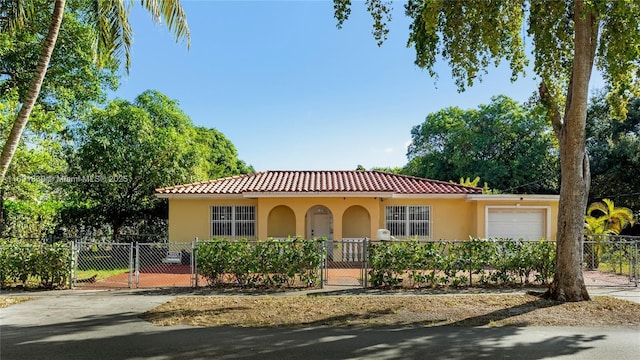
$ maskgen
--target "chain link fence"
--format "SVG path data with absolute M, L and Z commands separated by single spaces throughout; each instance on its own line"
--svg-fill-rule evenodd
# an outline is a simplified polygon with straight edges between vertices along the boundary
M 170 287 L 194 287 L 195 283 L 193 276 L 195 272 L 193 258 L 193 243 L 90 243 L 80 242 L 75 244 L 75 262 L 71 276 L 74 287 L 87 289 L 106 288 L 147 288 Z
M 74 287 L 81 289 L 122 288 L 131 288 L 133 284 L 134 246 L 132 243 L 99 243 L 79 242 L 75 243 L 74 262 L 71 279 Z
M 66 254 L 62 266 L 69 275 L 62 285 L 80 289 L 187 287 L 198 287 L 216 285 L 212 278 L 204 276 L 203 264 L 198 264 L 197 243 L 135 242 L 55 242 L 48 245 L 39 245 L 38 253 L 41 259 L 58 254 Z M 639 278 L 640 237 L 620 236 L 585 236 L 583 243 L 582 265 L 586 286 L 638 286 Z M 296 280 L 296 286 L 324 286 L 367 286 L 370 268 L 367 246 L 369 239 L 355 238 L 354 239 L 328 240 L 305 250 L 303 254 L 311 254 L 312 259 L 322 259 L 316 264 L 317 273 L 310 269 L 304 281 Z M 35 249 L 24 241 L 17 245 L 0 244 L 2 286 L 11 286 L 12 279 L 18 279 L 18 286 L 28 286 L 32 279 L 49 282 L 48 278 L 57 279 L 60 275 L 31 275 L 38 269 L 39 263 L 28 260 Z M 282 269 L 274 268 L 266 272 L 261 281 L 289 283 L 293 278 L 284 271 L 290 262 L 285 255 L 294 259 L 297 255 L 284 248 L 265 249 L 264 259 L 282 259 L 275 261 Z M 455 243 L 450 241 L 434 241 L 433 244 L 444 244 L 443 249 L 447 249 L 446 244 Z M 47 247 L 56 246 L 57 250 L 42 250 Z M 432 256 L 448 256 L 445 251 Z M 238 256 L 228 256 L 228 261 L 233 261 Z M 228 279 L 232 274 L 227 274 L 220 278 Z M 232 276 L 242 279 L 241 273 Z M 304 240 L 297 246 L 303 246 Z M 472 274 L 468 278 L 474 280 Z
M 587 286 L 638 286 L 639 278 L 639 272 L 638 263 L 639 255 L 640 237 L 635 236 L 599 235 L 586 235 L 583 242 L 583 252 L 582 256 L 583 272 Z
M 135 287 L 139 288 L 162 287 L 194 287 L 196 284 L 195 278 L 194 247 L 193 243 L 137 243 L 135 252 L 137 255 L 135 258 Z

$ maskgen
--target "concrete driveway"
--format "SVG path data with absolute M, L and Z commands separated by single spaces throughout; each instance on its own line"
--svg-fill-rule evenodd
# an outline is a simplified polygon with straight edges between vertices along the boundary
M 175 294 L 159 291 L 79 291 L 67 290 L 23 295 L 36 295 L 37 299 L 0 310 L 0 359 L 268 359 L 520 359 L 638 359 L 640 355 L 640 329 L 625 327 L 586 328 L 578 327 L 476 327 L 341 328 L 316 327 L 304 328 L 205 328 L 178 326 L 166 327 L 155 326 L 139 319 L 139 314 L 171 299 Z M 638 289 L 626 289 L 627 293 L 638 295 Z

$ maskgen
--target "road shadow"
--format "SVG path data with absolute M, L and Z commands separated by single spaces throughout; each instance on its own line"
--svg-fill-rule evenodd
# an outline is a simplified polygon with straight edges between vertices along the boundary
M 157 327 L 137 319 L 137 314 L 124 312 L 100 317 L 85 317 L 75 321 L 39 326 L 24 326 L 2 325 L 0 359 L 76 359 L 97 358 L 144 359 L 148 358 L 177 359 L 358 359 L 500 359 L 508 358 L 535 359 L 573 355 L 592 349 L 608 337 L 601 334 L 588 335 L 564 330 L 546 333 L 521 327 L 463 327 L 459 326 L 431 327 L 410 326 L 381 328 L 308 326 L 301 327 L 263 328 L 218 327 L 210 328 L 186 327 Z
M 553 328 L 527 327 L 522 324 L 492 328 L 491 323 L 559 304 L 538 298 L 526 303 L 458 321 L 445 326 L 410 321 L 400 326 L 368 327 L 345 326 L 335 327 L 326 324 L 346 323 L 351 319 L 369 319 L 388 314 L 392 309 L 377 310 L 361 314 L 347 314 L 289 327 L 260 327 L 256 328 L 222 327 L 156 326 L 139 318 L 140 312 L 115 310 L 107 315 L 70 316 L 68 320 L 58 319 L 46 325 L 15 325 L 10 321 L 11 311 L 1 314 L 0 359 L 137 359 L 287 359 L 469 359 L 542 359 L 565 356 L 579 358 L 588 358 L 608 341 L 626 334 L 622 332 L 613 337 L 608 330 L 596 329 L 588 331 L 583 328 Z M 141 291 L 120 291 L 110 294 L 118 299 L 120 295 L 194 295 L 193 289 L 152 289 Z M 343 289 L 337 292 L 305 293 L 310 296 L 355 295 L 372 295 L 371 291 L 355 289 Z M 217 316 L 221 311 L 231 312 L 243 309 L 228 307 L 212 313 L 201 313 L 196 316 Z M 248 292 L 240 295 L 264 295 L 264 293 Z M 91 306 L 92 297 L 87 297 L 87 306 Z M 630 334 L 638 334 L 635 328 Z M 381 291 L 379 295 L 390 295 Z M 25 303 L 17 306 L 29 306 Z

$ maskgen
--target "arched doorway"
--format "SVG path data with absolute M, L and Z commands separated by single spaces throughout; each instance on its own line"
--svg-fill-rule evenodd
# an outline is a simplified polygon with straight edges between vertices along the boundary
M 318 239 L 325 238 L 328 240 L 333 240 L 333 216 L 330 210 L 324 206 L 320 205 L 316 205 L 308 210 L 306 216 L 306 237 L 309 239 Z

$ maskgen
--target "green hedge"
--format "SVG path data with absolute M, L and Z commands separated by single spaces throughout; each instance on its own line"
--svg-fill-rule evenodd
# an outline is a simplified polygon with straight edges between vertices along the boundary
M 67 243 L 46 244 L 38 242 L 33 243 L 15 240 L 0 240 L 0 287 L 4 288 L 10 285 L 18 285 L 41 288 L 57 288 L 67 286 L 69 277 L 71 260 L 71 246 Z
M 494 240 L 472 239 L 468 241 L 448 242 L 444 241 L 430 242 L 407 241 L 403 242 L 371 242 L 368 246 L 369 276 L 371 287 L 419 287 L 530 284 L 546 284 L 553 276 L 555 260 L 555 243 L 546 241 L 530 241 L 499 239 Z
M 197 265 L 199 275 L 204 276 L 211 285 L 218 286 L 225 284 L 246 287 L 286 287 L 299 286 L 314 287 L 318 285 L 323 252 L 322 241 L 296 239 L 282 240 L 250 241 L 246 240 L 233 241 L 223 240 L 197 243 Z

